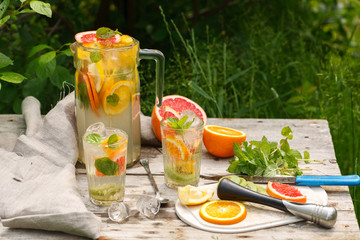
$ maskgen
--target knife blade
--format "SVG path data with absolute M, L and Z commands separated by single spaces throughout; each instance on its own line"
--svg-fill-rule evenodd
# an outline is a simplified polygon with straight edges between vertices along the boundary
M 323 185 L 344 186 L 354 186 L 360 184 L 360 177 L 357 175 L 346 175 L 342 176 L 342 175 L 337 176 L 333 175 L 329 176 L 330 175 L 306 175 L 293 177 L 291 176 L 280 176 L 272 177 L 256 176 L 240 175 L 233 174 L 229 175 L 201 175 L 202 178 L 209 180 L 218 180 L 224 177 L 235 175 L 243 178 L 248 181 L 256 183 L 268 183 L 269 181 L 274 182 L 278 182 L 286 184 L 293 184 L 301 186 L 318 186 Z

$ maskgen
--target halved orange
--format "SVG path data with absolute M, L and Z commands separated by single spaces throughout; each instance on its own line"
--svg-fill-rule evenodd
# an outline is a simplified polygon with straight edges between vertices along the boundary
M 184 143 L 180 139 L 176 138 L 176 136 L 168 134 L 167 134 L 165 138 L 166 140 L 165 145 L 166 143 L 166 149 L 172 159 L 183 162 L 183 161 L 187 162 L 189 160 L 190 154 L 189 150 L 188 149 Z
M 111 88 L 107 90 L 105 90 L 105 94 L 103 96 L 102 102 L 104 111 L 106 115 L 118 115 L 125 111 L 127 107 L 128 107 L 134 92 L 134 83 L 130 81 L 117 81 Z
M 236 142 L 240 144 L 246 140 L 246 134 L 239 130 L 220 126 L 212 125 L 207 125 L 204 127 L 203 138 L 204 145 L 210 154 L 215 156 L 224 158 L 234 156 L 233 145 Z
M 275 182 L 268 182 L 267 187 L 267 193 L 272 197 L 302 203 L 306 203 L 307 198 L 306 197 L 306 196 L 301 193 L 299 189 L 294 186 L 289 185 Z
M 220 200 L 213 200 L 215 201 L 210 201 L 202 205 L 200 209 L 200 217 L 206 221 L 212 223 L 222 225 L 228 225 L 238 223 L 246 218 L 247 212 L 245 206 L 241 203 L 236 201 Z

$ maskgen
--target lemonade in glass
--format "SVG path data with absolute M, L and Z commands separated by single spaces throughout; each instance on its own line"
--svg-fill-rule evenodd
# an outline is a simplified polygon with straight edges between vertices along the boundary
M 190 185 L 197 186 L 199 181 L 200 176 L 202 141 L 204 122 L 196 114 L 191 111 L 185 110 L 180 117 L 180 119 L 172 118 L 163 119 L 160 123 L 161 128 L 164 169 L 165 182 L 168 187 L 173 188 L 181 186 Z
M 97 205 L 109 205 L 114 202 L 123 201 L 125 190 L 125 179 L 127 150 L 128 136 L 124 131 L 113 128 L 105 128 L 104 124 L 100 122 L 88 126 L 82 140 L 84 149 L 86 170 L 87 175 L 90 200 Z

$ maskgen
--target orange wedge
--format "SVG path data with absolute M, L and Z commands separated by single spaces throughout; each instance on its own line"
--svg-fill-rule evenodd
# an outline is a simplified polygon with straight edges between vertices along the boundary
M 215 156 L 224 158 L 226 157 L 230 157 L 234 155 L 233 148 L 233 144 L 236 142 L 240 144 L 246 140 L 246 134 L 242 131 L 230 128 L 220 126 L 212 125 L 207 125 L 204 127 L 203 138 L 204 145 L 208 151 L 210 153 Z
M 306 203 L 307 198 L 299 190 L 299 189 L 294 186 L 289 185 L 275 182 L 268 182 L 267 189 L 267 193 L 272 197 L 302 203 Z
M 247 212 L 245 207 L 242 203 L 234 201 L 220 200 L 215 200 L 206 203 L 201 206 L 200 211 L 200 217 L 206 221 L 212 223 L 222 225 L 228 225 L 237 223 L 245 219 Z

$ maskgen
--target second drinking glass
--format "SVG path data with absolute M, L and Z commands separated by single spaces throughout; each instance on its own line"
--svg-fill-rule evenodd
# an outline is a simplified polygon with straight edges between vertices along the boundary
M 199 181 L 200 173 L 201 160 L 202 142 L 204 122 L 195 115 L 191 116 L 182 116 L 180 120 L 172 119 L 163 120 L 160 122 L 162 138 L 162 143 L 164 167 L 165 182 L 168 187 L 175 188 L 180 186 L 191 185 L 197 186 Z

